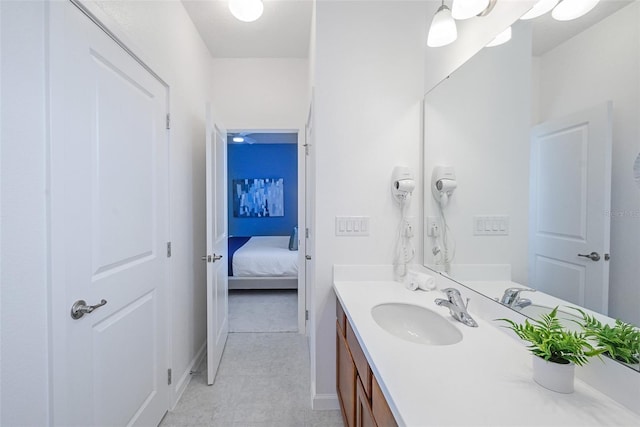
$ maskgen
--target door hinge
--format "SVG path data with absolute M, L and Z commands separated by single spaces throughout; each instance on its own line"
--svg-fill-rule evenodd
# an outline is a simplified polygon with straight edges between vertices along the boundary
M 166 129 L 169 130 L 170 128 L 170 115 L 168 112 L 166 115 Z
M 172 255 L 172 246 L 171 242 L 167 242 L 167 258 L 170 258 Z
M 305 238 L 307 238 L 308 239 L 310 235 L 309 228 L 305 228 Z
M 172 369 L 169 368 L 167 371 L 167 384 L 170 385 L 172 384 Z
M 309 311 L 307 310 L 305 310 L 305 320 L 309 320 Z

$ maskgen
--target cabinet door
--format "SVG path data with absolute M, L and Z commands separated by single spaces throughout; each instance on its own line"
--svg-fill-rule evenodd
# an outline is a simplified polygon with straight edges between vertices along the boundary
M 338 395 L 345 423 L 347 427 L 356 427 L 355 415 L 356 407 L 356 368 L 353 361 L 345 339 L 342 335 L 339 326 L 337 326 L 336 339 L 336 372 L 337 376 L 336 381 Z
M 376 379 L 373 375 L 372 382 L 372 411 L 379 427 L 397 427 L 396 421 Z
M 361 381 L 359 376 L 357 381 L 356 404 L 356 427 L 377 427 L 369 402 Z

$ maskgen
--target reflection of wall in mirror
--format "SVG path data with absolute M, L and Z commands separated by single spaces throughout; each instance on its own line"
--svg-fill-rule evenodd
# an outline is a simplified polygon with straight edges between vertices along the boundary
M 611 247 L 609 315 L 640 326 L 640 264 L 637 251 L 640 238 L 640 192 L 634 181 L 633 164 L 640 147 L 640 62 L 640 4 L 635 2 L 540 57 L 530 59 L 530 31 L 524 20 L 515 25 L 513 39 L 505 45 L 483 50 L 427 95 L 425 103 L 425 170 L 428 174 L 434 165 L 441 163 L 455 166 L 460 186 L 445 215 L 457 242 L 454 264 L 511 264 L 513 281 L 527 284 L 528 158 L 530 125 L 559 117 L 613 100 L 613 149 L 612 210 L 602 214 L 611 216 Z M 473 218 L 477 215 L 509 215 L 510 236 L 473 236 Z M 432 199 L 427 197 L 425 201 L 425 215 L 439 215 Z M 425 264 L 432 264 L 430 238 L 425 237 Z
M 529 151 L 531 62 L 530 48 L 531 36 L 528 22 L 513 27 L 513 39 L 505 45 L 484 49 L 426 96 L 425 109 L 425 174 L 429 175 L 435 165 L 446 164 L 455 166 L 459 187 L 444 213 L 456 243 L 453 271 L 461 264 L 511 264 L 512 280 L 527 284 L 527 250 L 528 192 L 528 166 Z M 509 234 L 505 236 L 474 236 L 474 216 L 492 216 L 509 215 Z M 440 213 L 428 191 L 425 198 L 425 215 L 438 217 Z M 425 241 L 425 263 L 432 266 L 438 259 L 430 256 L 434 242 L 428 236 Z
M 609 297 L 609 315 L 640 326 L 640 282 L 640 261 L 638 253 L 638 243 L 640 239 L 640 192 L 634 182 L 633 163 L 640 147 L 640 112 L 639 108 L 640 44 L 640 4 L 635 2 L 534 60 L 534 76 L 538 76 L 539 81 L 534 81 L 534 87 L 539 87 L 538 105 L 534 105 L 534 123 L 560 117 L 609 100 L 613 100 L 613 124 L 612 191 L 611 212 L 602 212 L 611 218 L 611 251 Z

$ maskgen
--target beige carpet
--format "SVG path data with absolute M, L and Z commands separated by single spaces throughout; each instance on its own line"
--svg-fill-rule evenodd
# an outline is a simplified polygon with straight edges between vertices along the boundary
M 229 332 L 297 332 L 297 290 L 230 290 L 229 295 Z

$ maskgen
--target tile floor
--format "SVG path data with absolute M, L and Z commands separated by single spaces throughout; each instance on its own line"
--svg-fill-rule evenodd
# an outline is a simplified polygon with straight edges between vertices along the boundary
M 229 294 L 229 332 L 297 332 L 297 290 L 231 290 Z
M 167 414 L 161 424 L 162 427 L 191 426 L 252 427 L 256 426 L 299 427 L 343 427 L 340 411 L 312 411 L 310 404 L 309 356 L 307 337 L 296 333 L 264 333 L 246 332 L 229 334 L 214 386 L 206 386 L 206 361 L 198 369 L 200 373 L 194 376 L 175 409 Z

